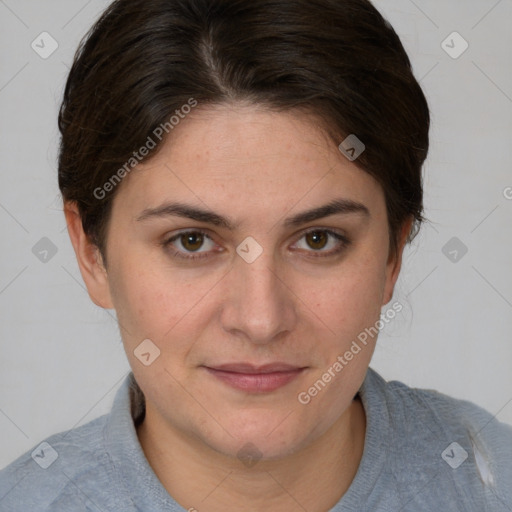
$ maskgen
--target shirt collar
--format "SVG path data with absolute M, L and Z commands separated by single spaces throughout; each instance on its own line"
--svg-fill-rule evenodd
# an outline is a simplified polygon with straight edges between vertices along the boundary
M 138 510 L 148 512 L 166 510 L 183 510 L 169 494 L 163 486 L 154 472 L 145 456 L 137 436 L 136 427 L 144 418 L 145 410 L 145 403 L 144 396 L 137 383 L 131 371 L 126 377 L 116 394 L 112 408 L 105 429 L 105 441 L 107 450 L 127 493 Z

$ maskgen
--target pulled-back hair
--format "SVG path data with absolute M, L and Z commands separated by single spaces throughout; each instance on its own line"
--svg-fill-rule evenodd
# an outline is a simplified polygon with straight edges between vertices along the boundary
M 115 0 L 81 41 L 68 77 L 59 116 L 61 139 L 58 166 L 59 186 L 64 200 L 77 202 L 85 233 L 98 246 L 106 262 L 106 231 L 116 186 L 105 187 L 133 158 L 133 153 L 153 139 L 147 158 L 155 154 L 166 139 L 154 136 L 162 125 L 169 127 L 169 118 L 185 105 L 228 104 L 241 101 L 277 111 L 302 110 L 316 115 L 334 144 L 338 145 L 352 133 L 365 144 L 365 150 L 353 163 L 379 181 L 385 195 L 390 236 L 390 248 L 396 250 L 401 225 L 412 216 L 415 220 L 408 240 L 416 234 L 423 219 L 422 165 L 428 153 L 429 111 L 423 91 L 413 75 L 410 61 L 395 31 L 368 0 Z

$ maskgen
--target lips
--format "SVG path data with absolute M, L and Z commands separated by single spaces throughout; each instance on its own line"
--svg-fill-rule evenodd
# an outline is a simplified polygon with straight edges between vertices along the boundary
M 279 362 L 257 366 L 249 363 L 241 362 L 239 363 L 231 363 L 204 367 L 212 376 L 233 388 L 247 392 L 258 393 L 262 393 L 274 391 L 284 386 L 299 376 L 306 368 Z
M 301 367 L 296 366 L 279 362 L 277 363 L 272 363 L 259 366 L 256 366 L 249 363 L 236 363 L 211 366 L 210 368 L 217 370 L 231 372 L 247 374 L 263 374 L 277 372 L 285 372 L 299 370 Z

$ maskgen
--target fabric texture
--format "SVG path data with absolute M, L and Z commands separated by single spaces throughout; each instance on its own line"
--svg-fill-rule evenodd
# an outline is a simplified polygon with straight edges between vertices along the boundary
M 364 451 L 356 476 L 346 493 L 330 512 L 430 512 L 440 510 L 454 512 L 512 512 L 512 426 L 500 422 L 485 410 L 470 402 L 455 399 L 435 391 L 412 388 L 398 381 L 387 382 L 370 367 L 359 392 L 365 410 L 367 424 Z M 194 503 L 179 505 L 167 492 L 149 465 L 137 437 L 135 427 L 144 417 L 144 397 L 130 371 L 117 392 L 111 412 L 77 428 L 53 435 L 37 445 L 0 471 L 0 512 L 108 512 L 181 512 L 194 509 Z

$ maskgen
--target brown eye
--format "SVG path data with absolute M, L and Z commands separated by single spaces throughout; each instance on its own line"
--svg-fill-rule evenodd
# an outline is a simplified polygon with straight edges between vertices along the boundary
M 329 229 L 313 229 L 305 233 L 304 233 L 299 241 L 298 248 L 305 251 L 310 257 L 330 257 L 338 255 L 348 247 L 352 242 L 344 235 Z M 303 239 L 302 247 L 300 246 Z
M 189 230 L 177 234 L 166 240 L 161 243 L 165 250 L 174 249 L 172 256 L 178 258 L 189 260 L 203 259 L 211 256 L 211 251 L 215 246 L 215 244 L 208 234 L 202 231 L 198 230 L 193 231 Z
M 184 233 L 180 236 L 180 241 L 183 247 L 188 251 L 195 251 L 199 249 L 202 245 L 204 240 L 203 234 L 199 232 L 190 232 Z
M 326 232 L 320 231 L 311 231 L 305 235 L 307 243 L 311 248 L 316 250 L 323 249 L 326 245 L 328 241 L 328 236 Z

